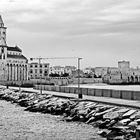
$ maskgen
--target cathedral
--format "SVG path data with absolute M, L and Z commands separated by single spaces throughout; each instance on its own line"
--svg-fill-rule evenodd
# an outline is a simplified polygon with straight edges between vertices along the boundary
M 5 82 L 3 81 L 7 82 L 16 81 L 24 81 L 28 79 L 28 62 L 27 58 L 23 55 L 22 56 L 22 51 L 18 46 L 12 47 L 7 45 L 6 38 L 6 29 L 7 29 L 4 25 L 4 23 L 1 16 L 0 17 L 0 81 Z

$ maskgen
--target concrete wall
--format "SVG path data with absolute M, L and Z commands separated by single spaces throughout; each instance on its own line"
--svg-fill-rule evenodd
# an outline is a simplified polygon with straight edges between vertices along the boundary
M 103 83 L 102 78 L 80 78 L 80 84 L 85 84 L 98 83 L 102 83 L 102 81 Z M 78 78 L 73 78 L 72 81 L 73 84 L 77 84 L 78 82 Z
M 80 93 L 82 93 L 84 95 L 96 96 L 101 97 L 109 97 L 121 99 L 134 100 L 140 100 L 140 91 L 134 91 L 118 90 L 102 89 L 98 89 L 84 88 L 80 88 Z M 39 89 L 42 88 L 44 90 L 53 91 L 60 92 L 71 93 L 78 94 L 78 88 L 76 87 L 70 87 L 60 86 L 56 86 L 42 85 L 42 87 L 39 86 L 41 85 L 37 85 L 36 84 L 35 89 Z
M 121 91 L 117 90 L 112 90 L 112 97 L 115 98 L 120 98 L 121 100 L 122 96 Z
M 89 87 L 88 91 L 88 95 L 93 96 L 95 96 L 95 89 L 90 89 Z

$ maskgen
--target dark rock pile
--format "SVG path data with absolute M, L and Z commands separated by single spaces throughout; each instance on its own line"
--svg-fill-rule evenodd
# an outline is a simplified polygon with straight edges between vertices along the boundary
M 109 140 L 127 140 L 134 139 L 136 136 L 136 129 L 140 124 L 140 111 L 135 109 L 120 107 L 108 105 L 92 102 L 80 100 L 75 100 L 63 98 L 55 97 L 51 95 L 45 94 L 41 94 L 24 91 L 13 90 L 9 89 L 0 89 L 0 99 L 1 99 L 15 103 L 21 106 L 26 107 L 25 110 L 28 111 L 34 112 L 49 113 L 57 115 L 62 115 L 64 116 L 64 120 L 69 121 L 78 121 L 85 122 L 85 123 L 93 125 L 95 127 L 99 127 L 100 129 L 101 130 L 97 133 L 103 137 L 105 137 Z

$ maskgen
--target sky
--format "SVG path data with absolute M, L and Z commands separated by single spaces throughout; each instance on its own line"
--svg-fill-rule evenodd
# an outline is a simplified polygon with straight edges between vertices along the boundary
M 0 13 L 7 28 L 7 43 L 9 46 L 13 46 L 17 45 L 23 50 L 23 54 L 28 58 L 33 57 L 42 57 L 46 58 L 55 57 L 79 57 L 83 58 L 81 61 L 81 67 L 98 67 L 103 66 L 107 67 L 111 66 L 115 67 L 117 66 L 117 62 L 123 60 L 130 61 L 131 67 L 135 67 L 140 66 L 140 0 L 0 0 Z M 54 65 L 77 65 L 77 59 L 71 59 L 55 60 L 47 59 L 43 62 L 48 62 Z

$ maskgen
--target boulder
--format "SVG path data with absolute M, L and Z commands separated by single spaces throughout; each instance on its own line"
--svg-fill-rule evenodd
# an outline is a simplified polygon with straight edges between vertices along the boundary
M 140 119 L 140 111 L 137 112 L 131 116 L 130 115 L 130 119 Z
M 105 130 L 100 130 L 96 133 L 99 135 L 103 137 L 106 137 L 108 133 L 109 134 L 111 131 L 112 130 L 103 129 Z
M 129 127 L 132 129 L 136 129 L 138 125 L 138 123 L 139 122 L 133 121 L 129 123 L 128 126 Z
M 130 110 L 121 116 L 124 118 L 130 117 L 132 115 L 138 111 L 136 110 L 130 109 L 132 110 Z
M 120 114 L 118 112 L 114 111 L 116 112 L 111 112 L 113 111 L 106 113 L 103 117 L 104 119 L 108 119 L 112 120 L 118 118 L 119 118 Z
M 124 126 L 131 122 L 131 119 L 124 119 L 120 121 L 116 124 L 119 126 Z

